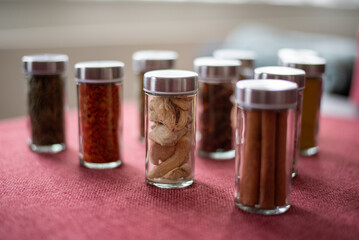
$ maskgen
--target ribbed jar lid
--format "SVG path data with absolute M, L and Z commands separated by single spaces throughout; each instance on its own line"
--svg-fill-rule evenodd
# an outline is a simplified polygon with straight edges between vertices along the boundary
M 319 76 L 325 72 L 326 60 L 323 58 L 316 56 L 294 56 L 292 57 L 286 57 L 281 59 L 281 64 L 284 66 L 296 68 L 304 70 L 306 73 L 306 77 L 312 77 Z
M 79 82 L 95 83 L 99 83 L 118 82 L 123 80 L 124 74 L 124 63 L 119 61 L 90 61 L 86 62 L 80 62 L 75 65 L 75 80 Z
M 138 51 L 133 54 L 132 57 L 133 64 L 133 68 L 135 72 L 145 72 L 153 70 L 167 69 L 171 69 L 174 68 L 177 58 L 178 60 L 178 56 L 177 52 L 173 51 L 165 50 L 141 50 L 143 51 Z
M 244 80 L 237 82 L 236 87 L 236 103 L 240 106 L 245 108 L 260 109 L 286 109 L 295 107 L 297 100 L 297 84 L 292 82 L 281 80 L 275 80 L 269 79 L 267 80 Z
M 253 68 L 254 66 L 254 62 L 256 58 L 256 54 L 252 51 L 239 49 L 218 49 L 213 52 L 213 56 L 216 58 L 225 59 L 231 59 L 240 60 L 241 62 L 242 68 L 244 68 L 248 67 Z
M 266 66 L 268 67 L 264 67 L 256 68 L 254 71 L 255 75 L 255 79 L 278 79 L 285 80 L 297 83 L 299 89 L 303 89 L 305 86 L 305 73 L 303 70 L 294 68 L 278 66 Z
M 182 70 L 157 70 L 153 71 L 145 72 L 144 79 L 144 91 L 148 93 L 163 95 L 188 95 L 197 93 L 198 87 L 198 74 L 194 72 L 190 71 Z
M 201 57 L 194 60 L 194 66 L 195 72 L 197 72 L 200 78 L 205 80 L 224 81 L 229 80 L 238 79 L 240 73 L 240 69 L 241 63 L 237 60 L 219 59 L 211 57 Z
M 49 75 L 66 74 L 68 65 L 68 56 L 63 54 L 42 54 L 38 55 L 33 55 L 23 56 L 22 59 L 23 66 L 23 70 L 26 75 L 30 74 L 37 75 Z

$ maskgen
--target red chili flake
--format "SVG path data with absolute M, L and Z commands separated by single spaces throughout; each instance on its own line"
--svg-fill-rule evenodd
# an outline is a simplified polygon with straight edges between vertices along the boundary
M 122 123 L 121 118 L 121 102 L 122 84 L 78 84 L 79 106 L 79 122 L 80 134 L 82 138 L 82 144 L 80 141 L 80 151 L 83 155 L 82 160 L 87 162 L 96 163 L 107 163 L 117 161 L 121 159 L 121 153 L 120 144 L 122 132 L 121 127 Z

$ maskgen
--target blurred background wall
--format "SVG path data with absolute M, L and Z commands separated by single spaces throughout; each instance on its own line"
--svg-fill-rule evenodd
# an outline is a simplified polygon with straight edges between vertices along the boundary
M 70 108 L 76 107 L 76 94 L 73 76 L 73 67 L 76 62 L 91 60 L 119 60 L 125 62 L 125 82 L 124 93 L 125 99 L 136 99 L 138 84 L 132 70 L 131 56 L 136 50 L 151 49 L 163 49 L 174 50 L 179 53 L 179 59 L 177 67 L 183 69 L 192 69 L 192 62 L 195 57 L 210 54 L 212 50 L 222 45 L 230 34 L 236 27 L 254 23 L 263 24 L 280 29 L 286 30 L 334 35 L 354 40 L 356 31 L 359 24 L 359 10 L 355 7 L 345 7 L 298 5 L 281 5 L 261 3 L 223 3 L 152 1 L 69 1 L 62 0 L 42 1 L 6 1 L 0 0 L 0 119 L 26 115 L 26 85 L 21 68 L 21 57 L 25 55 L 43 53 L 63 53 L 68 55 L 70 59 L 67 86 L 67 101 Z

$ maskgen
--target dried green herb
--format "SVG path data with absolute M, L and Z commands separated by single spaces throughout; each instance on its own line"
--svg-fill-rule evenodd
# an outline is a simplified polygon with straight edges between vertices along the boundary
M 64 79 L 59 75 L 36 75 L 29 78 L 28 105 L 29 120 L 31 125 L 31 131 L 32 143 L 40 146 L 44 146 L 56 144 L 60 144 L 65 142 L 64 109 Z

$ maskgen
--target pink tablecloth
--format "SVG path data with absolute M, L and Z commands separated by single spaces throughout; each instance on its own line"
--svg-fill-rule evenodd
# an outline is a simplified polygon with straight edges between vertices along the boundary
M 315 157 L 301 159 L 298 179 L 293 180 L 292 207 L 287 213 L 277 216 L 262 216 L 245 213 L 235 207 L 233 201 L 234 173 L 234 161 L 220 162 L 196 158 L 196 183 L 187 189 L 173 190 L 160 189 L 144 184 L 144 145 L 137 141 L 138 129 L 137 113 L 134 103 L 125 103 L 124 164 L 120 168 L 111 170 L 91 170 L 80 167 L 77 154 L 78 150 L 77 121 L 75 112 L 69 113 L 67 118 L 68 150 L 60 154 L 51 156 L 39 155 L 31 152 L 26 145 L 26 126 L 24 117 L 0 122 L 0 239 L 167 239 L 302 239 L 358 239 L 359 233 L 359 120 L 344 120 L 329 118 L 321 118 L 320 145 L 320 154 Z

